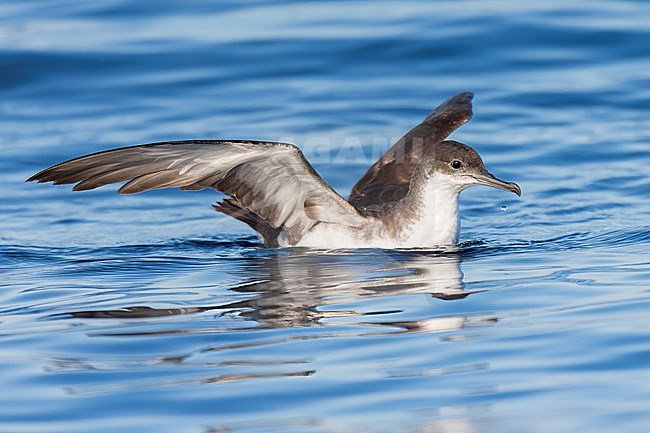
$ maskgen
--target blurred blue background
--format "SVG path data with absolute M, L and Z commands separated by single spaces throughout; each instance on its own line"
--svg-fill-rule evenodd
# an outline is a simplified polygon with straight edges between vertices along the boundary
M 650 3 L 643 1 L 315 1 L 5 1 L 0 6 L 0 425 L 1 431 L 312 432 L 537 432 L 596 431 L 646 432 L 650 421 L 649 256 L 650 172 Z M 49 165 L 90 152 L 146 142 L 194 138 L 244 138 L 292 141 L 301 147 L 323 177 L 345 196 L 378 154 L 446 99 L 459 91 L 475 91 L 475 117 L 452 136 L 477 148 L 492 173 L 522 185 L 523 197 L 477 187 L 462 194 L 462 249 L 453 255 L 381 251 L 338 252 L 320 256 L 301 251 L 264 250 L 247 228 L 211 210 L 217 193 L 166 190 L 122 197 L 112 187 L 75 194 L 68 188 L 23 183 L 26 178 Z

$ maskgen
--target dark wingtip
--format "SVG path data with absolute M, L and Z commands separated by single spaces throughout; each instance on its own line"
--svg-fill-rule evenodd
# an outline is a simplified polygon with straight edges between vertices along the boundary
M 461 125 L 467 122 L 473 116 L 473 108 L 472 103 L 474 96 L 474 92 L 461 92 L 449 98 L 428 115 L 423 123 L 439 120 L 442 120 L 443 124 L 448 121 L 448 127 L 443 139 Z
M 25 182 L 31 182 L 44 183 L 51 182 L 55 185 L 59 185 L 63 183 L 57 179 L 57 177 L 52 175 L 51 169 L 52 167 L 41 171 L 28 178 Z
M 471 109 L 471 105 L 474 97 L 474 92 L 462 92 L 453 96 L 446 101 L 443 105 L 448 104 L 453 104 L 456 106 L 462 106 L 464 105 Z
M 29 182 L 37 181 L 39 183 L 43 182 L 39 179 L 39 175 L 43 172 L 40 172 L 30 177 L 26 180 L 25 181 L 26 183 Z
M 472 92 L 466 91 L 468 92 L 462 92 L 454 96 L 454 98 L 460 98 L 465 99 L 469 101 L 472 101 L 474 97 L 474 93 Z
M 38 183 L 42 183 L 54 181 L 55 180 L 51 178 L 52 169 L 53 169 L 58 166 L 53 166 L 42 170 L 28 178 L 25 182 L 31 182 L 35 181 Z

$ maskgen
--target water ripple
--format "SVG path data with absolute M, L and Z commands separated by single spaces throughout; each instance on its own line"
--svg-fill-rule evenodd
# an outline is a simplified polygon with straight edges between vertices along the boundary
M 0 90 L 0 170 L 0 348 L 0 400 L 0 431 L 315 432 L 461 432 L 647 431 L 649 292 L 648 107 L 650 103 L 647 1 L 589 2 L 402 1 L 370 5 L 364 2 L 155 2 L 59 2 L 6 0 L 0 4 Z M 372 157 L 423 118 L 440 100 L 467 89 L 476 92 L 474 118 L 452 136 L 477 148 L 491 172 L 522 185 L 521 199 L 485 188 L 471 188 L 461 194 L 462 244 L 454 251 L 428 251 L 265 249 L 249 230 L 210 210 L 216 193 L 163 190 L 135 196 L 117 196 L 112 188 L 83 193 L 23 182 L 36 171 L 65 159 L 108 148 L 163 140 L 208 137 L 279 139 L 297 143 L 328 182 L 344 195 L 373 161 Z

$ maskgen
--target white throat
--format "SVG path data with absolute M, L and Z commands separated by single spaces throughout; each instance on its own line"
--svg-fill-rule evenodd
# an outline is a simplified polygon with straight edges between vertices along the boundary
M 435 174 L 426 185 L 421 197 L 422 201 L 420 210 L 413 224 L 407 232 L 406 247 L 427 247 L 452 246 L 456 244 L 459 238 L 460 224 L 458 206 L 459 194 L 465 186 L 454 182 L 449 176 Z

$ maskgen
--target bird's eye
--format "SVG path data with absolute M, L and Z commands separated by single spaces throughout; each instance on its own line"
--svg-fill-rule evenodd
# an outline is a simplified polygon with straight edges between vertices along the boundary
M 460 169 L 463 165 L 461 161 L 457 160 L 453 160 L 450 165 L 451 165 L 452 168 L 456 170 Z

